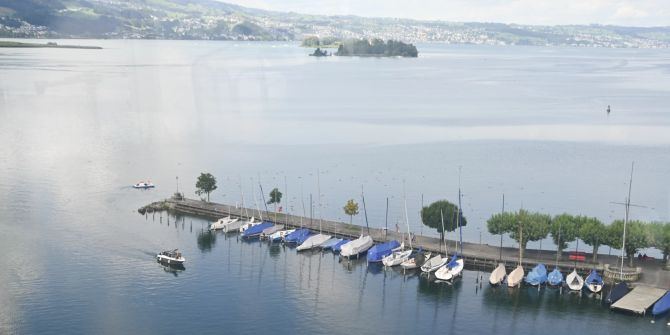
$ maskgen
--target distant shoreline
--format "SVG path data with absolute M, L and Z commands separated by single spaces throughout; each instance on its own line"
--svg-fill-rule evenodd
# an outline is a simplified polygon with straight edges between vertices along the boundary
M 79 49 L 103 49 L 102 47 L 96 46 L 91 46 L 69 45 L 60 45 L 56 43 L 52 42 L 44 43 L 31 43 L 8 41 L 0 41 L 0 48 L 56 48 Z

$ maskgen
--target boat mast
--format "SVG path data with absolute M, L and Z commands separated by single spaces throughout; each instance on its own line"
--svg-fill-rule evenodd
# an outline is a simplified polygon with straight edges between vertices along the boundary
M 319 234 L 323 233 L 322 232 L 322 204 L 321 200 L 320 183 L 320 173 L 318 169 L 317 170 L 317 190 L 318 194 L 317 196 L 318 200 L 319 218 L 320 227 Z
M 244 198 L 244 194 L 242 186 L 241 178 L 238 174 L 238 179 L 241 196 L 242 204 L 242 206 L 245 212 L 247 219 L 249 219 L 249 215 L 248 210 L 246 207 Z
M 366 225 L 368 233 L 369 236 L 370 234 L 370 233 L 368 221 L 366 206 L 365 201 L 363 189 L 363 185 L 361 185 L 361 195 L 364 209 L 364 213 L 365 217 Z
M 446 231 L 444 227 L 444 220 L 443 211 L 444 210 L 440 209 L 441 217 L 441 221 L 443 232 L 443 240 L 445 248 L 445 256 L 448 256 L 447 244 L 446 239 Z
M 623 231 L 622 247 L 621 254 L 621 262 L 620 275 L 620 279 L 623 280 L 623 269 L 624 263 L 625 247 L 626 231 L 626 227 L 629 217 L 630 204 L 632 185 L 632 181 L 634 165 L 634 162 L 632 162 L 631 167 L 631 174 L 629 184 L 629 189 L 628 196 L 625 203 L 625 215 Z
M 255 191 L 255 186 L 254 188 L 252 184 L 252 194 L 253 192 L 254 203 L 256 207 L 261 221 L 263 221 L 263 218 L 262 213 L 259 206 Z M 253 185 L 253 181 L 252 179 L 252 183 Z
M 405 186 L 405 182 L 403 179 L 403 194 L 404 202 L 405 216 L 408 233 L 408 238 L 410 247 L 410 251 L 412 248 L 412 239 L 409 225 L 408 216 L 407 204 Z M 388 212 L 388 197 L 387 199 L 387 214 Z
M 288 177 L 284 176 L 284 180 L 285 188 L 284 197 L 286 200 L 286 209 L 284 210 L 285 224 L 289 225 L 289 203 L 290 199 L 288 196 L 287 178 Z
M 459 177 L 458 198 L 458 210 L 457 223 L 459 230 L 459 235 L 460 243 L 459 241 L 460 248 L 459 252 L 462 258 L 462 228 L 460 224 L 460 219 L 462 214 L 461 205 L 461 187 L 460 189 L 461 181 L 461 168 L 459 165 Z
M 500 238 L 500 244 L 499 257 L 499 261 L 502 261 L 502 257 L 503 239 L 503 234 L 501 231 Z M 502 212 L 501 212 L 504 216 L 504 205 L 505 201 L 504 198 L 504 194 L 503 192 L 502 199 Z

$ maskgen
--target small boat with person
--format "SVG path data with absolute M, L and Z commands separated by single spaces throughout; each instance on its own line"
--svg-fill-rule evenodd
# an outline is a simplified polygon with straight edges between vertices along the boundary
M 588 289 L 592 292 L 595 293 L 599 293 L 602 289 L 604 285 L 604 282 L 601 276 L 597 273 L 596 269 L 592 269 L 592 270 L 585 280 L 585 284 Z
M 149 181 L 145 182 L 141 181 L 133 185 L 132 187 L 136 189 L 147 189 L 154 188 L 155 186 L 154 184 Z
M 159 253 L 156 257 L 158 262 L 169 265 L 181 265 L 185 262 L 185 258 L 182 256 L 181 252 L 179 252 L 177 248 L 173 250 L 163 251 Z

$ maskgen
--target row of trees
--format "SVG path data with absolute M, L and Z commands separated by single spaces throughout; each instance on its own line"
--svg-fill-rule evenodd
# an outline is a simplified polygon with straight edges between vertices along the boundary
M 522 258 L 528 242 L 542 240 L 550 236 L 557 247 L 559 259 L 569 243 L 579 239 L 592 247 L 592 262 L 597 262 L 598 251 L 601 246 L 608 246 L 619 250 L 622 245 L 624 222 L 618 219 L 607 225 L 603 224 L 598 218 L 579 215 L 575 216 L 567 213 L 553 216 L 521 209 L 515 212 L 507 212 L 494 214 L 487 221 L 487 230 L 494 235 L 507 234 L 519 244 Z M 668 262 L 670 253 L 670 223 L 663 223 L 659 222 L 647 223 L 633 220 L 628 222 L 626 226 L 626 248 L 625 253 L 629 259 L 629 266 L 633 266 L 633 258 L 639 250 L 651 247 L 658 249 L 663 253 L 663 260 Z M 460 214 L 460 226 L 467 226 L 467 220 L 456 205 L 446 200 L 439 200 L 421 209 L 421 218 L 424 225 L 436 229 L 443 241 L 445 231 L 454 231 L 458 226 L 459 222 L 457 218 Z M 217 189 L 216 178 L 209 173 L 201 173 L 196 183 L 196 195 L 206 195 L 208 202 L 210 193 Z M 350 216 L 350 224 L 354 215 L 359 214 L 359 205 L 354 199 L 348 199 L 343 209 L 345 214 Z M 268 204 L 274 204 L 276 209 L 277 204 L 281 203 L 282 193 L 275 187 L 269 194 Z
M 593 262 L 597 262 L 598 249 L 602 246 L 609 246 L 616 249 L 621 249 L 622 243 L 624 224 L 623 220 L 615 220 L 610 225 L 606 225 L 596 218 L 584 216 L 575 216 L 568 214 L 562 214 L 551 217 L 550 215 L 522 210 L 495 214 L 487 221 L 488 231 L 492 234 L 507 234 L 520 245 L 522 255 L 529 241 L 538 241 L 550 236 L 558 248 L 559 258 L 569 242 L 573 242 L 579 239 L 592 247 Z M 633 266 L 633 259 L 636 253 L 641 249 L 652 247 L 659 249 L 663 254 L 663 259 L 667 260 L 670 250 L 670 223 L 647 223 L 632 220 L 626 224 L 626 242 L 625 253 L 629 260 L 629 266 Z

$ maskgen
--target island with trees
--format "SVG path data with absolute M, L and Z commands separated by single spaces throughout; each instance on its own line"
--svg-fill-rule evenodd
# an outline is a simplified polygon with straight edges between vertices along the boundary
M 350 39 L 341 42 L 335 54 L 337 56 L 361 56 L 384 57 L 418 57 L 418 52 L 416 46 L 399 41 L 389 40 L 385 42 L 383 40 L 375 38 L 371 40 L 363 39 Z
M 55 48 L 78 49 L 102 49 L 102 47 L 96 46 L 69 45 L 60 45 L 56 42 L 38 43 L 31 43 L 12 41 L 0 41 L 0 48 Z

